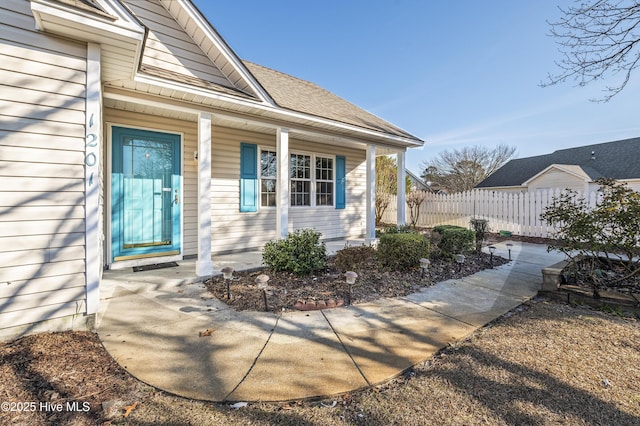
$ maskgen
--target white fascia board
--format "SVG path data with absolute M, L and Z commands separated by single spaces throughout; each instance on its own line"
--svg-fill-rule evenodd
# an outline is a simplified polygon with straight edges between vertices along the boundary
M 113 44 L 113 39 L 123 38 L 136 40 L 141 42 L 144 38 L 145 33 L 144 28 L 132 21 L 124 18 L 113 21 L 107 18 L 78 9 L 72 8 L 60 3 L 43 0 L 31 0 L 31 8 L 36 20 L 36 25 L 38 30 L 47 32 L 47 22 L 57 22 L 63 24 L 73 23 L 74 28 L 83 28 L 87 35 L 88 41 L 101 42 L 103 37 L 108 36 Z
M 354 132 L 364 139 L 374 137 L 377 141 L 381 138 L 388 144 L 394 145 L 394 149 L 414 147 L 419 147 L 424 145 L 412 139 L 392 135 L 384 134 L 352 125 L 294 111 L 280 108 L 273 105 L 237 98 L 219 93 L 211 90 L 203 89 L 153 76 L 137 74 L 135 78 L 137 82 L 148 84 L 205 97 L 212 98 L 217 100 L 231 103 L 243 107 L 252 108 L 272 114 L 272 118 L 280 119 L 295 124 L 296 120 L 303 120 L 331 127 L 339 131 L 345 131 Z M 321 128 L 317 130 L 321 133 Z
M 236 69 L 250 85 L 255 92 L 258 93 L 262 101 L 274 105 L 276 104 L 273 100 L 247 69 L 240 59 L 222 38 L 222 37 L 213 30 L 210 24 L 195 7 L 190 0 L 172 0 L 177 2 L 189 16 L 216 46 L 228 62 L 232 63 Z

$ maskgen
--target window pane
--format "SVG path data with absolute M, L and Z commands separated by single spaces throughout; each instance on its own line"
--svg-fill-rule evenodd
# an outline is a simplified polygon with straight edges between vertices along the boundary
M 264 177 L 261 181 L 261 200 L 262 206 L 272 207 L 276 205 L 275 203 L 276 197 L 276 183 L 275 179 L 264 179 Z
M 276 177 L 276 168 L 277 162 L 276 157 L 276 153 L 271 151 L 261 151 L 261 176 L 266 177 Z
M 294 179 L 311 179 L 311 157 L 307 155 L 291 154 L 290 159 L 290 177 Z
M 310 206 L 310 186 L 311 182 L 309 181 L 292 180 L 290 185 L 291 191 L 290 198 L 292 206 Z
M 316 180 L 333 180 L 333 159 L 320 157 L 316 157 Z
M 333 182 L 318 182 L 316 186 L 316 205 L 321 206 L 333 206 Z

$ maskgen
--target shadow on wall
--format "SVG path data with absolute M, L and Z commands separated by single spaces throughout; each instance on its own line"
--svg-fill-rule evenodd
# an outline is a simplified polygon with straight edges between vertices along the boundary
M 74 96 L 43 93 L 23 116 L 8 117 L 0 123 L 0 219 L 0 327 L 20 326 L 20 334 L 26 334 L 37 328 L 38 322 L 67 316 L 82 315 L 86 311 L 84 217 L 84 87 L 60 81 L 56 87 L 50 87 L 53 93 L 69 93 L 71 86 L 78 86 L 78 93 Z M 61 123 L 61 113 L 74 109 L 82 118 L 82 125 Z M 26 78 L 17 82 L 16 87 L 38 87 L 37 82 Z M 23 103 L 15 110 L 23 112 L 28 104 Z

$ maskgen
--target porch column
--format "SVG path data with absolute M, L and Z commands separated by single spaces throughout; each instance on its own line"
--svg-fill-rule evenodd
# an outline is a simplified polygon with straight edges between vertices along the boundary
M 406 151 L 398 151 L 397 156 L 397 226 L 404 226 L 406 223 Z
M 88 43 L 87 52 L 87 68 L 86 73 L 85 156 L 84 160 L 85 170 L 85 237 L 86 313 L 89 315 L 97 312 L 100 298 L 99 289 L 102 267 L 102 251 L 100 214 L 101 216 L 100 199 L 100 188 L 101 174 L 100 167 L 101 163 L 102 133 L 101 64 L 101 54 L 100 45 L 93 43 Z
M 277 161 L 276 176 L 277 180 L 276 185 L 276 191 L 277 195 L 276 200 L 277 234 L 278 238 L 286 238 L 288 233 L 288 219 L 289 203 L 290 199 L 289 194 L 289 130 L 285 128 L 278 128 L 277 131 L 276 149 Z
M 367 145 L 366 150 L 366 223 L 365 240 L 368 245 L 375 241 L 375 200 L 376 184 L 375 180 L 376 172 L 376 149 L 375 145 Z
M 198 119 L 198 195 L 198 247 L 196 267 L 196 274 L 201 277 L 211 276 L 213 272 L 213 266 L 211 256 L 211 146 L 212 124 L 212 115 L 208 113 L 200 112 Z

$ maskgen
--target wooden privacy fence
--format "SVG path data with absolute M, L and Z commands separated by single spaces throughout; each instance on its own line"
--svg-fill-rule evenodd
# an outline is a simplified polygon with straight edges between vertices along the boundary
M 470 228 L 470 218 L 480 218 L 489 220 L 490 232 L 509 231 L 516 235 L 542 237 L 548 237 L 554 229 L 539 217 L 551 203 L 554 197 L 558 197 L 563 191 L 558 190 L 543 190 L 532 192 L 507 193 L 498 191 L 476 190 L 460 193 L 444 195 L 424 192 L 425 200 L 421 205 L 417 225 L 423 227 L 431 227 L 443 224 L 457 225 Z M 383 223 L 397 223 L 397 196 L 392 196 L 391 202 L 382 217 Z M 577 197 L 586 199 L 592 207 L 596 205 L 597 192 L 590 192 L 586 194 L 578 192 Z M 407 206 L 406 224 L 410 223 L 410 210 Z

